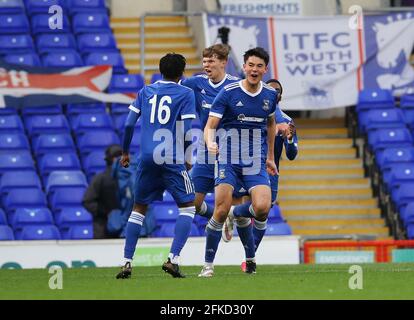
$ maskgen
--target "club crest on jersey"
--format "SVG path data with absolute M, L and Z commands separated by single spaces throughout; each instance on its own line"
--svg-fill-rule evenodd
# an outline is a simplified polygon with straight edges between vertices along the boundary
M 226 175 L 225 174 L 225 169 L 220 169 L 219 172 L 219 178 L 221 179 L 225 179 Z
M 242 121 L 246 120 L 245 119 L 245 115 L 243 114 L 239 114 L 237 118 L 237 120 Z
M 270 105 L 270 101 L 268 100 L 263 100 L 263 110 L 268 111 L 270 108 L 269 103 Z

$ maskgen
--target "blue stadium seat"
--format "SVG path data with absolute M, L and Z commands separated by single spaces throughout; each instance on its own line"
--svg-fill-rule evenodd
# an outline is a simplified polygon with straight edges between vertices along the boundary
M 62 114 L 62 107 L 59 103 L 55 105 L 35 106 L 26 107 L 22 108 L 22 115 L 24 118 L 28 116 L 35 115 L 47 115 L 58 114 Z
M 0 174 L 9 171 L 35 171 L 34 163 L 30 152 L 26 151 L 20 151 L 20 152 L 12 154 L 11 153 L 7 154 L 0 154 Z
M 5 115 L 17 115 L 17 109 L 13 107 L 6 107 L 4 108 L 0 108 L 0 116 Z
M 96 152 L 92 152 L 88 154 L 81 159 L 83 168 L 88 178 L 88 181 L 91 181 L 91 178 L 98 173 L 104 171 L 106 167 L 106 164 L 104 158 L 104 152 L 98 151 Z
M 413 139 L 411 134 L 407 128 L 402 128 L 398 129 L 381 129 L 373 131 L 368 134 L 368 143 L 371 149 L 375 152 L 378 150 L 396 146 L 397 145 L 401 147 L 409 147 L 413 145 Z
M 125 126 L 125 122 L 128 115 L 128 113 L 119 113 L 121 114 L 116 114 L 112 115 L 112 117 L 114 125 L 116 131 L 122 135 L 124 131 Z M 139 131 L 140 133 L 141 122 L 139 121 L 137 121 L 135 125 L 134 132 L 134 136 L 136 137 L 138 133 Z
M 412 128 L 414 128 L 414 94 L 410 94 L 412 95 L 405 95 L 401 96 L 400 101 L 400 107 L 404 114 L 404 118 L 406 123 L 407 124 Z
M 70 134 L 66 133 L 67 134 L 42 134 L 33 138 L 32 143 L 33 150 L 37 157 L 49 152 L 76 152 L 75 144 Z
M 151 84 L 156 82 L 160 80 L 162 80 L 162 75 L 159 73 L 156 73 L 152 74 L 150 82 L 151 82 Z
M 388 190 L 392 193 L 394 189 L 395 189 L 401 186 L 402 184 L 412 182 L 414 183 L 414 163 L 406 163 L 408 164 L 400 165 L 396 166 L 391 169 L 390 178 L 388 185 Z
M 76 13 L 85 12 L 94 12 L 107 13 L 107 9 L 105 5 L 105 0 L 71 0 L 70 11 L 71 15 Z
M 41 66 L 41 63 L 39 58 L 37 54 L 35 53 L 17 53 L 15 54 L 10 54 L 5 56 L 4 59 L 7 62 L 11 64 L 21 65 L 36 66 Z
M 25 9 L 24 5 L 23 0 L 3 0 L 1 1 L 0 2 L 0 13 L 24 13 Z
M 414 202 L 409 202 L 407 205 L 400 209 L 399 215 L 405 227 L 410 223 L 410 224 L 414 224 Z
M 26 34 L 19 34 L 15 35 L 0 35 L 0 54 L 22 53 L 27 52 L 34 52 L 34 46 L 33 41 L 30 35 Z
M 411 168 L 411 166 L 414 162 L 402 162 L 400 163 L 395 163 L 391 166 L 389 168 L 385 168 L 385 169 L 381 171 L 382 181 L 384 182 L 386 189 L 387 190 L 389 183 L 390 185 L 391 178 L 391 174 L 394 169 L 394 171 L 398 169 L 399 170 L 403 170 Z
M 145 82 L 142 76 L 143 75 L 138 74 L 116 75 L 116 74 L 112 76 L 112 77 L 108 92 L 113 93 L 111 92 L 130 93 L 136 93 L 144 86 Z
M 78 36 L 77 39 L 78 47 L 81 54 L 85 54 L 93 52 L 106 51 L 118 51 L 115 38 L 112 33 L 85 33 Z
M 42 190 L 35 188 L 20 188 L 18 189 L 11 189 L 5 197 L 3 202 L 3 206 L 7 212 L 15 211 L 18 208 L 22 208 L 47 207 L 46 197 Z
M 360 91 L 359 95 L 356 109 L 358 113 L 361 111 L 366 111 L 372 109 L 378 109 L 382 108 L 386 109 L 395 107 L 395 102 L 391 90 L 378 90 L 366 89 L 361 91 Z
M 414 183 L 407 182 L 409 183 L 404 183 L 399 186 L 392 191 L 391 198 L 395 204 L 397 208 L 398 211 L 400 211 L 401 207 L 406 205 L 411 202 L 414 202 Z
M 108 130 L 109 131 L 91 132 L 87 132 L 78 138 L 77 143 L 80 153 L 84 155 L 93 151 L 102 151 L 112 144 L 120 144 L 120 138 L 116 135 L 114 131 Z
M 69 34 L 39 34 L 36 38 L 36 46 L 39 54 L 43 54 L 51 52 L 55 52 L 77 50 L 77 44 L 75 38 L 73 34 L 67 33 Z
M 66 113 L 68 117 L 71 124 L 72 124 L 73 120 L 77 115 L 85 113 L 106 113 L 106 107 L 104 103 L 102 102 L 92 102 L 90 103 L 78 103 L 68 104 L 67 107 Z
M 62 17 L 62 29 L 58 28 L 54 29 L 51 29 L 49 23 L 49 18 L 52 16 L 49 14 L 37 14 L 31 17 L 31 24 L 32 34 L 35 35 L 43 33 L 59 34 L 64 33 L 70 33 L 71 31 L 70 24 L 69 20 L 67 16 L 63 14 Z
M 3 225 L 8 225 L 7 217 L 4 211 L 2 211 L 4 210 L 0 208 L 0 226 Z
M 66 1 L 64 0 L 25 0 L 27 13 L 31 16 L 35 14 L 48 14 L 49 12 L 49 8 L 54 5 L 59 5 L 65 12 L 66 6 Z
M 405 125 L 404 116 L 401 110 L 396 108 L 391 109 L 370 110 L 362 114 L 359 119 L 359 129 L 362 134 L 368 131 L 379 129 L 394 128 L 403 128 Z
M 67 67 L 67 68 L 83 66 L 84 65 L 82 60 L 80 56 L 76 51 L 72 50 L 66 50 L 68 51 L 56 52 L 51 52 L 43 56 L 42 59 L 43 66 L 50 67 Z
M 10 241 L 15 239 L 14 236 L 13 230 L 8 226 L 6 225 L 0 225 L 0 241 Z
M 407 238 L 410 239 L 414 239 L 414 224 L 411 224 L 407 226 Z
M 25 171 L 21 172 L 18 171 L 14 172 L 6 172 L 1 176 L 0 185 L 0 193 L 3 195 L 9 192 L 10 190 L 18 188 L 32 188 L 41 189 L 42 187 L 39 177 L 35 171 Z
M 76 34 L 96 32 L 111 32 L 108 15 L 105 13 L 78 13 L 73 16 L 72 24 L 73 26 L 73 32 Z
M 85 240 L 89 239 L 93 239 L 93 225 L 91 224 L 87 224 L 85 225 L 78 225 L 72 226 L 67 229 L 62 229 L 62 239 Z
M 124 114 L 128 114 L 130 110 L 128 109 L 130 104 L 112 103 L 111 107 L 111 111 L 112 115 Z
M 113 130 L 113 125 L 111 117 L 106 113 L 87 113 L 83 114 L 80 114 L 73 119 L 72 125 L 72 129 L 77 136 L 78 136 L 87 132 L 96 131 L 94 132 L 99 132 L 99 130 Z
M 45 207 L 41 208 L 20 208 L 16 209 L 16 211 L 9 215 L 10 219 L 9 220 L 10 224 L 15 230 L 20 229 L 27 225 L 45 225 L 54 224 L 53 216 L 49 209 Z
M 4 133 L 0 133 L 0 152 L 8 152 L 12 151 L 25 150 L 30 151 L 30 146 L 26 136 L 22 133 L 9 133 L 11 134 Z
M 176 204 L 174 204 L 154 203 L 153 208 L 156 221 L 157 225 L 160 225 L 169 222 L 175 222 L 179 214 L 178 208 Z
M 2 14 L 0 11 L 0 34 L 13 34 L 26 33 L 30 33 L 29 23 L 27 18 L 25 14 L 19 13 L 21 14 Z
M 20 118 L 17 114 L 13 114 L 9 115 L 0 115 L 0 133 L 23 133 L 24 129 L 23 124 Z
M 85 188 L 88 186 L 85 175 L 82 171 L 54 171 L 50 173 L 50 174 L 47 180 L 46 187 L 46 192 L 50 197 L 58 188 L 78 187 Z
M 284 220 L 281 213 L 280 207 L 277 205 L 273 205 L 269 212 L 268 219 L 269 223 L 280 223 L 284 222 Z
M 124 60 L 121 54 L 122 53 L 111 51 L 103 51 L 101 52 L 95 52 L 85 55 L 84 59 L 85 65 L 111 65 L 113 68 L 113 72 L 116 73 L 126 73 L 127 70 L 125 69 L 124 64 Z
M 77 205 L 71 206 L 62 207 L 59 211 L 55 212 L 55 219 L 56 225 L 60 228 L 67 228 L 71 226 L 80 225 L 90 224 L 94 221 L 91 213 L 87 211 L 84 207 Z
M 266 230 L 265 235 L 291 235 L 292 233 L 290 226 L 286 223 L 269 223 Z
M 50 206 L 54 212 L 61 210 L 65 207 L 73 207 L 82 205 L 82 201 L 86 188 L 82 187 L 70 187 L 68 188 L 60 188 L 55 191 L 50 198 Z
M 174 237 L 175 223 L 165 223 L 161 225 L 159 229 L 153 232 L 152 236 L 157 237 L 169 237 L 173 238 Z M 198 227 L 193 223 L 191 226 L 190 237 L 196 237 L 201 236 Z
M 174 199 L 171 194 L 167 191 L 164 191 L 163 196 L 163 200 L 161 201 L 165 204 L 169 204 L 176 205 L 176 203 Z
M 62 153 L 48 153 L 42 156 L 40 160 L 38 161 L 38 165 L 39 171 L 42 176 L 44 182 L 46 181 L 49 174 L 53 171 L 60 171 L 64 170 L 66 171 L 77 170 L 81 170 L 80 162 L 76 153 L 72 152 L 73 153 Z
M 33 226 L 24 226 L 21 230 L 17 231 L 15 236 L 16 240 L 60 240 L 60 233 L 55 225 L 35 225 Z
M 69 133 L 70 133 L 70 128 L 65 116 L 61 114 L 57 115 L 36 115 L 30 116 L 25 118 L 25 126 L 28 134 L 31 138 L 35 135 L 44 134 Z
M 395 147 L 377 151 L 375 156 L 376 162 L 381 171 L 390 170 L 392 166 L 398 163 L 410 162 L 414 162 L 414 147 Z
M 130 145 L 130 152 L 133 153 L 139 153 L 141 141 L 141 127 L 138 121 L 134 129 L 133 138 Z M 120 128 L 119 136 L 121 141 L 123 141 L 124 133 L 124 132 L 123 128 Z

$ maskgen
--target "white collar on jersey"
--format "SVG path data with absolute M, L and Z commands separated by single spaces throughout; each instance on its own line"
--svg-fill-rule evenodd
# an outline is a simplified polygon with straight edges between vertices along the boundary
M 248 95 L 252 97 L 254 97 L 260 94 L 263 88 L 263 84 L 261 80 L 259 84 L 259 89 L 254 93 L 252 93 L 248 91 L 243 87 L 242 82 L 244 80 L 240 80 L 239 83 L 240 87 L 244 93 L 245 92 Z
M 158 81 L 155 82 L 157 83 L 161 83 L 168 84 L 166 83 L 179 84 L 173 81 L 158 80 Z
M 216 88 L 220 86 L 224 83 L 227 78 L 228 75 L 226 73 L 224 77 L 219 83 L 214 84 L 211 80 L 212 79 L 208 79 L 208 81 L 211 87 Z

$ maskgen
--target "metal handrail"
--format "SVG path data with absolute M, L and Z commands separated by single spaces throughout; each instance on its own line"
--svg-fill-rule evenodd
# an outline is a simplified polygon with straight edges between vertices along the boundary
M 199 11 L 201 12 L 188 12 L 184 11 L 168 12 L 164 12 L 160 11 L 158 12 L 147 12 L 143 13 L 140 17 L 140 72 L 144 79 L 145 79 L 145 17 L 150 16 L 187 16 L 185 17 L 194 16 L 200 16 L 205 12 Z

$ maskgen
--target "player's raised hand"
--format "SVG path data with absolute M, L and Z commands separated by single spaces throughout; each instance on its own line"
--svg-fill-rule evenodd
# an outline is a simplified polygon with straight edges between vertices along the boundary
M 292 122 L 290 123 L 289 124 L 287 139 L 291 140 L 296 133 L 296 127 L 294 123 Z
M 267 159 L 266 162 L 266 167 L 268 174 L 272 175 L 273 176 L 278 175 L 278 171 L 275 163 L 274 160 L 271 160 Z
M 218 144 L 215 142 L 209 142 L 211 143 L 207 143 L 207 148 L 209 153 L 217 155 L 219 151 L 218 148 Z
M 281 134 L 285 139 L 288 135 L 289 131 L 289 124 L 285 123 L 279 123 L 277 124 L 276 125 L 276 134 Z
M 127 153 L 123 153 L 120 160 L 121 165 L 125 168 L 128 168 L 129 167 L 130 159 L 129 154 Z

